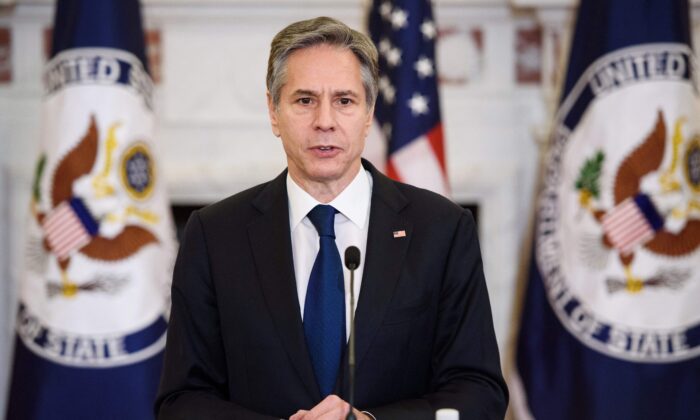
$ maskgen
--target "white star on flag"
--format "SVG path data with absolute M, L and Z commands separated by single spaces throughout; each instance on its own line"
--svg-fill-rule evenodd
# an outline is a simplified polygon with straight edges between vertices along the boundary
M 380 6 L 379 10 L 380 14 L 383 18 L 388 20 L 391 14 L 392 10 L 392 6 L 390 2 L 388 1 L 384 1 Z
M 379 89 L 383 91 L 386 87 L 390 85 L 390 83 L 389 79 L 386 75 L 382 75 L 379 79 Z
M 428 113 L 428 101 L 427 97 L 419 94 L 416 91 L 408 102 L 408 105 L 411 110 L 413 115 L 415 116 Z
M 401 59 L 402 51 L 397 47 L 392 47 L 386 54 L 386 58 L 387 62 L 390 66 L 394 67 L 400 64 L 401 64 Z
M 396 90 L 395 89 L 392 85 L 390 85 L 385 88 L 384 92 L 384 97 L 386 101 L 386 102 L 390 104 L 394 102 Z
M 390 79 L 386 76 L 382 76 L 379 80 L 379 88 L 381 91 L 386 102 L 389 103 L 394 103 L 395 93 L 396 93 L 395 89 L 392 85 Z
M 378 49 L 381 54 L 385 54 L 392 49 L 391 43 L 387 38 L 383 38 L 378 44 Z
M 428 40 L 433 39 L 436 35 L 437 31 L 434 23 L 430 20 L 426 20 L 421 24 L 420 29 L 424 37 Z
M 433 64 L 431 60 L 425 56 L 421 56 L 414 64 L 414 68 L 418 74 L 421 79 L 432 76 L 434 73 Z
M 408 13 L 400 8 L 396 8 L 391 15 L 391 21 L 392 27 L 396 30 L 404 28 L 408 25 Z
M 382 130 L 384 134 L 387 138 L 390 138 L 392 133 L 392 125 L 388 122 L 384 124 L 383 123 Z

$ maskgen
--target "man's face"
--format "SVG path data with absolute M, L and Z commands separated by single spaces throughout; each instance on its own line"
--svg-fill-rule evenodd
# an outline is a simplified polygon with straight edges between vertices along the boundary
M 351 51 L 324 44 L 294 51 L 288 58 L 286 81 L 281 90 L 279 105 L 275 108 L 268 93 L 268 104 L 273 133 L 281 138 L 288 162 L 289 173 L 295 181 L 303 187 L 310 183 L 347 186 L 359 170 L 361 155 L 372 119 L 372 110 L 367 109 L 365 92 L 362 82 L 359 61 Z

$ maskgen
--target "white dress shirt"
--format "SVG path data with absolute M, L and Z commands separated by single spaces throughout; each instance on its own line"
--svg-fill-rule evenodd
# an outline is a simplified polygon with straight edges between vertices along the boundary
M 361 286 L 368 231 L 372 185 L 372 178 L 368 171 L 361 168 L 351 183 L 333 200 L 327 204 L 332 206 L 339 212 L 335 214 L 334 228 L 336 236 L 335 242 L 340 254 L 343 265 L 346 315 L 346 340 L 350 333 L 350 271 L 344 266 L 344 254 L 347 247 L 355 246 L 361 251 L 361 263 L 355 271 L 354 285 L 355 309 Z M 309 279 L 319 248 L 319 235 L 307 215 L 319 202 L 298 185 L 287 175 L 286 183 L 289 202 L 289 217 L 292 245 L 293 259 L 297 290 L 302 319 L 304 315 L 304 308 Z

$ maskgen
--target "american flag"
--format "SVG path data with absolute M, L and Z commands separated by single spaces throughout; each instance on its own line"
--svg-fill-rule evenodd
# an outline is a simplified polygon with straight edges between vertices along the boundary
M 450 194 L 447 180 L 437 83 L 437 74 L 435 62 L 435 41 L 437 33 L 429 0 L 375 0 L 370 11 L 369 22 L 370 34 L 378 49 L 380 70 L 379 93 L 375 110 L 375 118 L 381 135 L 388 144 L 386 172 L 392 178 L 434 191 L 446 196 Z
M 635 196 L 627 198 L 610 211 L 603 217 L 602 222 L 603 230 L 615 248 L 619 250 L 624 255 L 630 254 L 636 246 L 643 244 L 653 239 L 655 232 L 661 228 L 663 222 L 647 195 L 639 194 Z
M 89 243 L 91 239 L 97 232 L 98 228 L 97 224 L 81 200 L 77 198 L 73 198 L 69 201 L 65 201 L 60 204 L 47 215 L 42 224 L 43 229 L 45 233 L 47 241 L 59 260 L 64 260 L 73 253 Z

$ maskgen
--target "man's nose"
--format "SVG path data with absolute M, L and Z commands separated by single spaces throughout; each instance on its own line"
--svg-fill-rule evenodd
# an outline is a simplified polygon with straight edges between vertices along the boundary
M 321 100 L 316 113 L 315 128 L 324 131 L 334 130 L 336 124 L 334 111 L 332 105 L 330 101 Z

